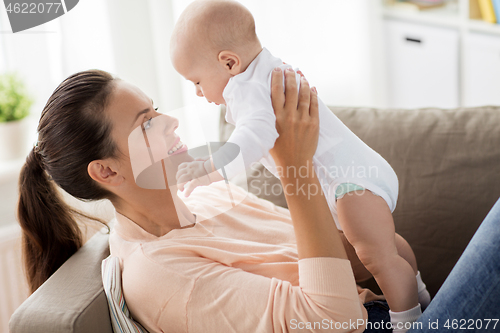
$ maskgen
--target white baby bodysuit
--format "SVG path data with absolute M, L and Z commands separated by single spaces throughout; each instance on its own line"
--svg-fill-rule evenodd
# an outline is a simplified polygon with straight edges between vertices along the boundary
M 282 60 L 273 56 L 265 47 L 244 72 L 232 77 L 225 88 L 223 94 L 226 104 L 226 120 L 237 127 L 227 141 L 238 145 L 244 161 L 244 170 L 241 163 L 228 163 L 220 162 L 231 160 L 224 146 L 212 155 L 216 165 L 224 165 L 224 171 L 229 179 L 249 168 L 253 162 L 259 161 L 268 169 L 277 176 L 276 166 L 269 152 L 278 137 L 275 125 L 276 120 L 271 101 L 271 75 L 274 68 L 281 67 L 283 70 L 292 66 L 283 64 Z M 320 127 L 318 144 L 313 160 L 316 171 L 337 226 L 340 230 L 336 207 L 335 192 L 338 186 L 343 183 L 354 183 L 382 197 L 387 203 L 392 212 L 395 208 L 398 194 L 398 179 L 391 166 L 376 152 L 369 147 L 344 125 L 320 99 L 319 106 Z M 297 73 L 297 82 L 300 82 L 300 77 Z

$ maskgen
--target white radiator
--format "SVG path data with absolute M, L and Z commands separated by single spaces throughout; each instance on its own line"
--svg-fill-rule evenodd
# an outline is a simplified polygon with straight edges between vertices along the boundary
M 21 257 L 21 228 L 17 225 L 13 225 L 0 228 L 0 333 L 8 333 L 8 323 L 11 316 L 16 309 L 28 297 L 28 289 L 26 279 L 23 272 Z

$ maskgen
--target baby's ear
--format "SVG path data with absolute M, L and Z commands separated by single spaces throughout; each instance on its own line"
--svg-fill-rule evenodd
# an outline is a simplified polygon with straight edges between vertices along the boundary
M 218 56 L 219 63 L 221 63 L 228 72 L 232 75 L 236 75 L 240 73 L 241 71 L 242 63 L 240 57 L 235 53 L 231 51 L 221 51 Z

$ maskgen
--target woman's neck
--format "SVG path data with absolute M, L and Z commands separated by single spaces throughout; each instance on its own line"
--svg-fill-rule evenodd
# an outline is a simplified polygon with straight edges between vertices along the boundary
M 195 217 L 190 211 L 183 201 L 179 199 L 176 193 L 176 189 L 168 190 L 136 190 L 126 197 L 122 197 L 113 203 L 117 212 L 127 217 L 147 232 L 156 236 L 160 237 L 175 229 L 179 229 L 193 226 L 195 222 Z

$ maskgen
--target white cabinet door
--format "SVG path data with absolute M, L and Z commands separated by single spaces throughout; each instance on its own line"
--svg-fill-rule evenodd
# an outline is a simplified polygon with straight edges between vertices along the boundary
M 417 24 L 387 19 L 385 25 L 388 79 L 388 103 L 390 107 L 412 108 L 427 107 L 436 107 L 449 108 L 458 107 L 459 103 L 459 35 L 457 30 Z
M 467 45 L 465 57 L 465 75 L 464 77 L 466 90 L 464 102 L 465 106 L 496 105 L 500 105 L 500 37 L 484 34 L 470 33 L 467 37 Z

